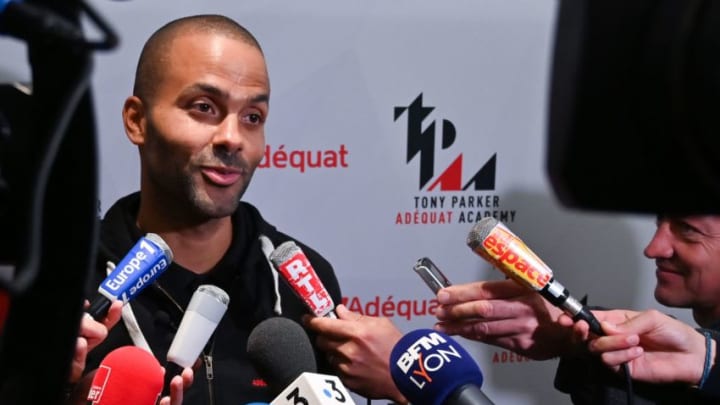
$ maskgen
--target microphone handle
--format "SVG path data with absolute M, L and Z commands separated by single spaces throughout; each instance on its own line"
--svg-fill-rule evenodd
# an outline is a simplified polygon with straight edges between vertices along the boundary
M 466 384 L 456 389 L 443 403 L 443 405 L 495 405 L 481 390 L 476 384 Z
M 101 294 L 97 294 L 97 295 L 90 304 L 89 308 L 86 312 L 96 321 L 100 321 L 104 319 L 107 314 L 112 302 L 106 297 Z

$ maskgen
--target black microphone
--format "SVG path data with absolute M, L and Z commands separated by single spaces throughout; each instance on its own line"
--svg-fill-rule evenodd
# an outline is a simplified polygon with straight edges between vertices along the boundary
M 84 41 L 84 35 L 79 26 L 72 23 L 68 20 L 49 10 L 30 3 L 17 0 L 0 0 L 0 33 L 25 40 L 45 39 L 50 38 L 58 39 L 72 43 L 80 43 Z
M 149 285 L 167 269 L 172 262 L 173 254 L 169 247 L 159 235 L 153 233 L 149 233 L 138 241 L 99 286 L 97 295 L 92 301 L 87 311 L 96 321 L 105 317 L 110 306 L 113 301 L 119 299 L 126 303 L 140 293 L 145 287 Z
M 401 393 L 413 404 L 442 405 L 490 405 L 494 403 L 480 390 L 483 380 L 483 376 L 478 366 L 467 351 L 448 335 L 429 329 L 419 329 L 410 332 L 402 337 L 394 347 L 390 357 L 390 372 L 394 382 Z
M 249 359 L 261 376 L 266 380 L 273 396 L 278 394 L 304 372 L 316 373 L 317 365 L 313 347 L 305 330 L 295 321 L 282 317 L 271 317 L 260 322 L 250 333 L 247 343 L 247 351 Z

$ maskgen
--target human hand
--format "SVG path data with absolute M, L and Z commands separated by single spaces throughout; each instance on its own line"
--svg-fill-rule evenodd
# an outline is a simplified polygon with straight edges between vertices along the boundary
M 158 404 L 159 405 L 181 405 L 183 401 L 184 391 L 192 385 L 194 378 L 194 371 L 190 368 L 184 368 L 181 374 L 173 377 L 170 382 L 170 395 L 162 397 Z
M 607 335 L 592 339 L 588 346 L 590 351 L 601 354 L 602 362 L 617 371 L 622 363 L 628 363 L 630 375 L 635 379 L 648 382 L 657 383 L 683 382 L 692 385 L 698 384 L 703 373 L 706 352 L 705 337 L 689 325 L 654 310 L 640 312 L 620 310 L 612 311 L 596 311 L 595 313 Z M 716 343 L 712 339 L 711 358 L 713 360 Z
M 510 279 L 500 281 L 483 281 L 454 285 L 441 289 L 436 297 L 441 305 L 436 309 L 435 314 L 439 321 L 435 326 L 436 330 L 452 335 L 457 335 L 504 348 L 536 360 L 551 358 L 566 353 L 572 345 L 572 328 L 560 325 L 557 320 L 563 312 L 549 303 L 536 292 L 519 285 Z
M 87 314 L 83 314 L 81 321 L 74 354 L 72 361 L 69 382 L 73 384 L 78 382 L 81 378 L 83 374 L 88 353 L 101 343 L 107 336 L 109 331 L 119 320 L 121 316 L 122 306 L 122 301 L 117 300 L 112 303 L 105 318 L 100 323 Z M 89 302 L 85 301 L 85 308 L 89 307 Z
M 305 325 L 318 334 L 316 342 L 317 347 L 327 354 L 330 364 L 336 368 L 341 379 L 347 387 L 369 398 L 387 398 L 399 403 L 407 402 L 394 384 L 389 371 L 389 360 L 392 349 L 403 335 L 388 318 L 365 316 L 350 311 L 343 305 L 339 305 L 335 308 L 338 319 L 306 316 L 304 320 Z

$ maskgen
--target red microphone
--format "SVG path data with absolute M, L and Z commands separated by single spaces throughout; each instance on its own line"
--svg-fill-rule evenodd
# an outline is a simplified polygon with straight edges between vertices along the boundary
M 279 246 L 270 254 L 269 258 L 276 269 L 288 283 L 295 293 L 316 316 L 324 317 L 336 318 L 334 311 L 334 304 L 330 295 L 317 275 L 305 254 L 296 244 L 294 241 L 286 241 Z
M 140 348 L 133 346 L 122 346 L 109 353 L 103 360 L 96 372 L 87 399 L 87 405 L 155 405 L 162 391 L 164 371 L 157 359 L 150 353 Z

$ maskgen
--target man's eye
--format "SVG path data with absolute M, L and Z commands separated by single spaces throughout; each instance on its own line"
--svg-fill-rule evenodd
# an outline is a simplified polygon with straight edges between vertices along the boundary
M 263 119 L 261 115 L 257 114 L 249 114 L 247 117 L 247 119 L 250 123 L 255 124 L 259 124 L 263 122 Z
M 195 103 L 193 106 L 195 109 L 201 112 L 205 113 L 212 112 L 212 107 L 210 104 L 206 103 Z

